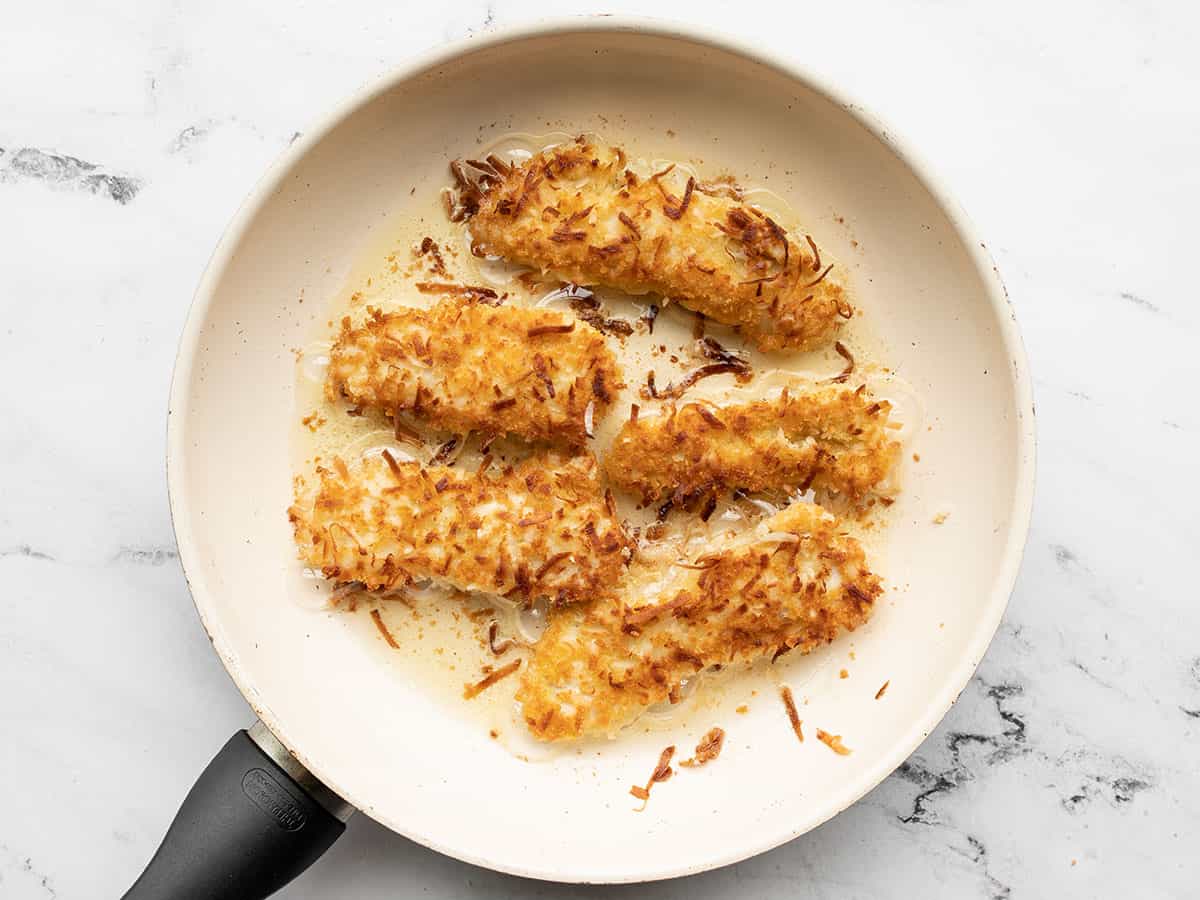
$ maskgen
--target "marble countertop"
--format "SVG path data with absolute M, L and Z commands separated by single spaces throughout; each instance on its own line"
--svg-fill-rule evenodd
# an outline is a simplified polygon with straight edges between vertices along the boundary
M 1200 457 L 1200 314 L 1185 266 L 1200 201 L 1198 8 L 1170 2 L 984 3 L 745 4 L 660 0 L 654 14 L 704 23 L 801 60 L 895 123 L 963 202 L 996 256 L 1019 316 L 1034 371 L 1039 419 L 1039 481 L 1032 533 L 1009 613 L 976 677 L 940 727 L 896 773 L 851 809 L 805 837 L 755 859 L 705 875 L 639 888 L 586 888 L 525 882 L 445 859 L 358 816 L 327 858 L 279 895 L 287 898 L 424 896 L 861 897 L 1194 896 L 1200 868 L 1193 841 L 1200 830 L 1200 600 L 1192 572 L 1197 545 L 1195 461 Z M 0 897 L 69 899 L 119 895 L 148 859 L 191 781 L 230 733 L 252 719 L 201 630 L 173 549 L 163 465 L 166 399 L 175 346 L 193 289 L 218 235 L 252 183 L 294 135 L 354 88 L 428 45 L 536 17 L 543 6 L 522 0 L 419 5 L 353 0 L 338 4 L 47 1 L 6 6 L 0 25 L 0 570 Z M 646 5 L 622 0 L 606 10 L 641 13 Z M 563 0 L 555 12 L 590 12 L 586 4 Z

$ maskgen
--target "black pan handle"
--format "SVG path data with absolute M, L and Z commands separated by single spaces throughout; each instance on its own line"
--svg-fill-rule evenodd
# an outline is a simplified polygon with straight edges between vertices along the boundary
M 260 722 L 251 729 L 238 731 L 212 760 L 187 795 L 158 850 L 139 879 L 124 896 L 124 900 L 260 900 L 272 894 L 313 864 L 340 836 L 353 809 L 309 774 Z

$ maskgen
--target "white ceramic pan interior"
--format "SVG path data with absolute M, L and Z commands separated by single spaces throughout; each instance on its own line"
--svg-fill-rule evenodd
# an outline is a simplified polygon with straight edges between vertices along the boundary
M 808 75 L 709 38 L 662 26 L 607 19 L 547 26 L 478 39 L 434 54 L 355 98 L 295 145 L 262 183 L 223 238 L 200 289 L 184 335 L 172 394 L 169 443 L 170 493 L 180 552 L 199 611 L 223 662 L 258 715 L 312 772 L 364 812 L 403 835 L 463 860 L 518 874 L 567 881 L 634 881 L 690 873 L 733 862 L 802 834 L 855 801 L 896 767 L 939 721 L 978 665 L 1005 608 L 1028 526 L 1033 480 L 1033 407 L 1020 339 L 991 260 L 931 178 L 881 128 Z M 887 362 L 922 396 L 924 416 L 891 525 L 875 561 L 890 587 L 873 620 L 807 672 L 798 690 L 804 722 L 842 735 L 854 753 L 839 757 L 813 739 L 798 745 L 776 697 L 756 696 L 744 716 L 718 710 L 694 717 L 675 735 L 635 733 L 590 751 L 536 763 L 521 761 L 426 686 L 401 677 L 338 613 L 315 611 L 296 601 L 295 557 L 285 510 L 291 499 L 290 439 L 297 415 L 294 348 L 303 347 L 364 246 L 413 202 L 446 181 L 447 161 L 504 132 L 588 131 L 703 157 L 706 170 L 761 173 L 843 261 Z M 644 813 L 626 792 L 648 776 L 667 737 L 679 743 L 682 756 L 711 724 L 729 733 L 724 752 L 714 764 L 657 786 Z

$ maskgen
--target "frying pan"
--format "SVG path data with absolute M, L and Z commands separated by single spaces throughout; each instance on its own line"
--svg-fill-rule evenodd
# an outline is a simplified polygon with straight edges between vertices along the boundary
M 1028 527 L 1033 485 L 1034 427 L 1029 375 L 1014 318 L 991 260 L 956 206 L 894 135 L 815 76 L 711 34 L 661 23 L 598 17 L 497 32 L 437 50 L 353 97 L 288 150 L 255 190 L 222 238 L 199 288 L 183 334 L 169 403 L 168 485 L 179 552 L 200 617 L 220 658 L 260 721 L 231 740 L 199 779 L 131 898 L 264 897 L 306 867 L 340 834 L 344 819 L 356 809 L 410 839 L 465 861 L 522 876 L 576 882 L 628 882 L 684 875 L 735 862 L 801 835 L 856 801 L 905 759 L 946 713 L 983 656 L 1010 595 Z M 849 268 L 857 299 L 887 361 L 921 398 L 920 420 L 891 527 L 870 551 L 890 590 L 869 625 L 804 662 L 805 721 L 843 735 L 853 754 L 837 756 L 813 740 L 798 745 L 777 699 L 760 696 L 737 721 L 719 720 L 729 737 L 719 760 L 657 789 L 645 812 L 635 812 L 627 787 L 646 781 L 665 736 L 630 734 L 591 752 L 523 762 L 415 681 L 401 679 L 340 615 L 297 604 L 297 565 L 285 512 L 291 493 L 290 434 L 297 416 L 293 349 L 305 344 L 362 246 L 405 210 L 410 197 L 445 183 L 447 161 L 499 134 L 552 128 L 616 138 L 648 135 L 702 157 L 705 171 L 751 172 L 791 202 Z M 671 740 L 687 748 L 701 730 L 697 722 Z M 834 676 L 850 651 L 855 659 L 849 680 Z

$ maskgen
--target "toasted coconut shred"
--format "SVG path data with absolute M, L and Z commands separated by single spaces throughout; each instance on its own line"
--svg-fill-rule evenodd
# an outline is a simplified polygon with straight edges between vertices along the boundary
M 712 672 L 768 665 L 789 652 L 811 653 L 866 622 L 884 591 L 859 540 L 896 497 L 905 396 L 878 372 L 860 335 L 845 268 L 813 234 L 753 204 L 762 191 L 744 189 L 728 177 L 706 180 L 684 163 L 650 165 L 594 140 L 581 138 L 524 156 L 484 153 L 451 163 L 453 186 L 441 195 L 452 231 L 425 220 L 398 246 L 400 279 L 355 293 L 317 341 L 325 358 L 306 405 L 305 465 L 288 512 L 306 578 L 320 574 L 332 587 L 326 606 L 346 612 L 362 605 L 396 664 L 421 652 L 420 634 L 444 602 L 448 635 L 434 653 L 467 645 L 472 659 L 445 687 L 477 711 L 504 703 L 543 745 L 615 736 L 633 723 L 660 719 Z M 712 726 L 673 768 L 676 745 L 664 747 L 648 780 L 628 789 L 645 810 L 654 785 L 719 758 L 727 732 Z M 819 373 L 797 374 L 758 352 L 815 352 Z M 792 689 L 777 689 L 797 742 L 806 740 Z M 816 738 L 839 756 L 851 754 L 840 736 L 816 728 Z
M 520 668 L 522 661 L 518 659 L 488 673 L 480 680 L 464 687 L 463 696 L 465 700 L 470 700 L 509 675 L 513 674 Z
M 494 656 L 501 656 L 514 646 L 514 641 L 510 639 L 506 639 L 497 643 L 497 638 L 499 631 L 499 623 L 493 620 L 489 623 L 487 641 L 489 649 Z
M 780 689 L 780 694 L 791 726 L 798 740 L 802 743 L 804 739 L 802 728 L 802 722 L 799 716 L 792 692 L 789 686 L 784 685 Z
M 724 730 L 718 727 L 714 727 L 705 735 L 697 745 L 692 757 L 679 763 L 681 767 L 695 768 L 703 766 L 717 758 L 722 750 L 725 736 Z
M 388 645 L 394 649 L 400 649 L 400 647 L 382 619 L 381 612 L 377 609 L 371 609 L 370 615 L 376 627 Z
M 836 753 L 843 756 L 850 755 L 852 751 L 843 745 L 841 735 L 834 735 L 817 728 L 817 739 L 823 743 Z
M 644 786 L 635 785 L 631 788 L 629 794 L 642 801 L 642 806 L 636 811 L 643 811 L 646 807 L 652 786 L 657 783 L 669 780 L 674 773 L 670 763 L 676 749 L 673 745 L 665 748 L 661 753 L 657 764 L 649 779 Z

